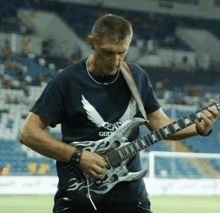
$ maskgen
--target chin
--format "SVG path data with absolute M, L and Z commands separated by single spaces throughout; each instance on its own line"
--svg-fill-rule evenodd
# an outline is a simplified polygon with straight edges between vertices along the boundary
M 116 68 L 112 69 L 108 69 L 107 73 L 110 74 L 115 74 L 117 70 Z

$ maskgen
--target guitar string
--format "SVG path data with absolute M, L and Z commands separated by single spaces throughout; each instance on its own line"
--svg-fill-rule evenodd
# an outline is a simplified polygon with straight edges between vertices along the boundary
M 140 151 L 142 150 L 143 150 L 143 149 L 142 147 L 141 150 L 138 149 L 138 151 L 136 151 L 136 148 L 134 144 L 135 142 L 139 142 L 141 140 L 139 139 L 147 140 L 148 144 L 146 142 L 146 147 L 144 149 L 148 147 L 155 144 L 156 143 L 164 139 L 161 135 L 161 138 L 163 139 L 159 139 L 155 133 L 157 131 L 161 130 L 162 128 L 160 129 L 155 131 L 147 135 L 142 137 L 142 138 L 137 139 L 131 142 L 129 145 L 132 144 L 135 151 L 135 154 Z M 114 151 L 108 155 L 106 154 L 102 156 L 106 156 L 107 158 L 111 158 L 111 157 L 113 158 L 118 156 L 117 151 L 117 150 Z M 155 141 L 153 141 L 153 137 L 152 139 L 151 137 L 152 141 L 151 143 L 150 141 L 147 137 L 148 135 L 152 135 L 150 134 L 154 134 L 157 140 Z M 124 156 L 124 152 L 123 155 L 125 158 L 125 159 L 130 157 L 131 156 L 127 156 L 127 152 Z M 140 142 L 139 145 L 141 147 Z M 133 153 L 129 154 L 129 155 L 133 155 L 131 154 Z M 180 128 L 179 132 L 181 130 Z M 149 144 L 150 142 L 150 145 Z
M 113 152 L 108 155 L 107 154 L 103 155 L 103 157 L 107 157 L 109 160 L 110 161 L 109 157 L 110 158 L 113 157 L 111 158 L 118 157 L 117 150 L 114 150 Z M 143 138 L 147 136 L 145 136 L 139 139 L 137 139 L 131 142 L 132 143 L 137 142 L 141 139 L 145 139 Z M 144 149 L 142 147 L 141 150 L 136 151 L 135 148 L 134 144 L 133 146 L 135 151 L 135 154 L 140 151 Z M 128 154 L 131 155 L 131 156 L 127 156 L 127 152 L 125 158 L 127 158 L 131 157 L 133 154 L 133 153 Z M 148 146 L 148 145 L 147 143 L 145 148 L 149 147 Z M 139 146 L 141 147 L 140 144 Z M 107 161 L 106 163 L 108 163 Z
M 148 138 L 147 137 L 147 136 L 148 135 L 144 136 L 141 138 L 135 140 L 130 143 L 129 145 L 132 144 L 133 146 L 134 151 L 135 149 L 135 154 L 144 149 L 150 146 L 151 145 L 154 145 L 155 143 L 160 141 L 157 137 L 157 141 L 156 142 L 152 141 L 153 144 L 151 144 Z M 138 149 L 138 151 L 136 151 L 136 148 L 134 144 L 135 142 L 139 142 L 140 139 L 147 140 L 148 143 L 150 143 L 150 145 L 148 145 L 147 142 L 144 148 L 141 148 L 141 150 Z M 102 156 L 106 156 L 107 158 L 111 158 L 111 157 L 113 158 L 118 156 L 117 151 L 117 150 L 114 151 L 108 155 L 106 154 Z M 131 156 L 127 156 L 127 152 L 125 156 L 124 154 L 122 155 L 126 158 L 125 159 L 130 157 L 134 154 L 132 153 L 128 155 L 132 155 Z M 140 143 L 139 146 L 141 147 Z
M 196 113 L 202 112 L 203 110 L 207 109 L 212 106 L 216 105 L 217 104 L 213 104 L 209 106 L 195 112 L 187 115 L 186 116 L 190 118 L 190 120 L 192 119 L 188 116 L 192 116 L 193 115 L 197 117 Z M 108 160 L 111 156 L 113 158 L 118 156 L 117 151 L 116 149 L 115 151 L 114 151 L 108 155 L 106 155 L 108 154 L 102 155 L 108 158 Z M 185 122 L 183 118 L 181 118 L 174 122 L 182 121 L 180 120 L 184 121 L 185 127 L 182 128 L 180 125 L 180 129 L 175 132 L 177 132 L 190 125 L 193 124 L 193 120 L 188 126 Z M 135 142 L 138 142 L 138 140 L 146 138 L 149 143 L 149 140 L 146 134 L 146 136 L 143 137 L 139 139 L 137 139 L 131 142 L 131 144 Z M 155 131 L 149 134 L 148 135 L 153 134 L 155 135 L 157 139 L 159 138 L 154 133 L 157 131 L 163 130 L 162 128 L 160 129 Z M 159 140 L 158 139 L 155 143 L 153 140 L 153 145 L 158 142 L 161 141 Z M 125 157 L 125 159 L 130 157 L 129 156 L 128 157 L 126 153 Z M 133 144 L 134 149 L 135 149 L 135 145 Z M 149 147 L 148 143 L 146 148 Z M 139 150 L 134 152 L 137 152 L 135 153 L 139 152 Z M 161 140 L 162 140 L 165 138 L 161 137 L 163 138 Z M 172 123 L 171 123 L 172 125 L 174 124 Z M 142 148 L 141 150 L 143 150 Z M 218 107 L 217 108 L 218 110 Z
M 179 130 L 175 129 L 176 130 L 178 130 L 175 132 L 182 130 L 184 128 L 185 128 L 193 123 L 193 122 L 190 117 L 190 116 L 195 115 L 193 116 L 198 117 L 197 114 L 197 113 L 201 113 L 203 110 L 207 109 L 212 106 L 216 105 L 217 104 L 213 104 L 209 106 L 195 112 L 187 115 L 186 116 L 190 118 L 191 122 L 189 125 L 186 124 L 183 118 L 181 118 L 174 122 L 176 122 L 183 121 L 185 125 L 186 126 L 182 128 L 183 127 L 179 126 L 180 128 Z M 113 158 L 118 156 L 116 149 L 115 151 L 114 151 L 108 155 L 103 155 L 106 156 L 108 158 L 113 157 Z M 143 138 L 137 139 L 131 142 L 131 144 L 135 142 L 138 142 L 138 140 L 143 139 L 145 138 L 143 137 L 146 137 L 146 138 L 149 143 L 149 139 L 147 138 L 147 134 L 146 136 L 142 137 Z M 162 128 L 160 129 L 155 131 L 149 134 L 148 135 L 153 134 L 155 135 L 158 140 L 157 134 L 156 136 L 155 132 L 158 131 L 163 130 Z M 126 152 L 125 158 L 129 158 L 129 155 L 128 157 Z M 158 141 L 154 142 L 153 140 L 153 144 L 155 144 L 155 143 L 160 141 L 160 140 Z M 162 140 L 161 138 L 162 141 L 164 138 L 161 135 Z M 134 149 L 135 149 L 135 145 L 133 144 Z M 137 152 L 135 153 L 139 152 L 139 150 L 134 152 Z M 174 124 L 172 123 L 171 123 L 172 125 Z M 132 153 L 131 154 L 132 156 Z
M 144 139 L 146 138 L 146 140 L 151 144 L 149 146 L 148 144 L 147 143 L 145 148 L 149 147 L 151 145 L 153 145 L 156 143 L 164 139 L 161 135 L 161 138 L 163 139 L 160 140 L 155 133 L 157 131 L 163 130 L 162 128 L 160 129 L 155 131 L 147 135 L 142 137 L 142 138 L 137 139 L 131 142 L 130 144 L 132 144 L 135 150 L 136 150 L 135 145 L 131 143 L 140 142 L 139 141 L 140 139 Z M 108 155 L 106 154 L 102 156 L 106 156 L 107 158 L 111 158 L 111 157 L 113 158 L 118 156 L 117 151 L 117 150 L 114 151 Z M 154 134 L 156 136 L 157 140 L 157 141 L 154 142 L 152 138 L 152 140 L 153 144 L 150 143 L 149 138 L 148 140 L 147 136 L 151 134 Z M 125 159 L 130 157 L 131 156 L 127 156 L 127 152 L 125 156 L 124 154 L 122 155 L 126 158 Z M 180 119 L 174 122 L 179 122 L 177 121 L 182 120 L 184 119 L 182 118 Z M 194 114 L 195 116 L 195 113 L 191 113 L 193 114 L 189 114 L 188 116 L 192 115 Z M 184 129 L 180 127 L 181 128 L 177 131 L 181 131 L 179 130 Z M 135 151 L 135 153 L 139 152 L 139 149 L 138 151 Z M 140 151 L 144 149 L 142 147 Z M 187 123 L 186 125 L 185 123 L 186 126 L 184 128 L 187 127 Z M 133 155 L 131 154 L 133 153 L 129 154 L 129 155 Z M 192 124 L 191 122 L 190 126 Z M 141 146 L 140 143 L 139 146 Z M 172 122 L 171 124 L 173 124 Z
M 135 153 L 139 152 L 139 149 L 137 152 L 134 144 L 135 142 L 139 142 L 141 139 L 146 140 L 147 140 L 147 141 L 149 144 L 146 143 L 145 147 L 143 149 L 142 147 L 140 151 L 150 146 L 155 144 L 156 143 L 160 141 L 156 135 L 156 134 L 153 133 L 156 131 L 153 132 L 147 135 L 135 140 L 131 142 L 130 143 L 129 145 L 126 145 L 129 146 L 131 144 L 132 144 L 135 151 Z M 152 138 L 151 137 L 152 141 L 151 143 L 147 137 L 147 136 L 151 134 L 154 134 L 155 135 L 157 139 L 158 140 L 154 142 Z M 118 156 L 117 151 L 116 149 L 115 151 L 114 151 L 108 155 L 106 154 L 102 156 L 104 156 L 109 157 L 107 158 L 112 157 Z M 140 142 L 139 145 L 141 148 Z M 161 140 L 164 139 L 163 137 Z M 126 158 L 128 157 L 126 156 L 125 156 Z M 151 144 L 152 143 L 154 144 Z M 132 156 L 132 153 L 131 154 Z
M 148 144 L 149 142 L 150 144 L 149 146 L 147 143 L 145 148 L 149 147 L 151 145 L 155 144 L 155 143 L 161 141 L 157 138 L 157 141 L 156 142 L 152 141 L 153 143 L 153 144 L 150 143 L 148 137 L 147 139 L 147 135 L 145 136 L 144 136 L 141 138 L 135 140 L 131 142 L 128 146 L 131 144 L 132 144 L 135 151 L 135 153 L 136 153 L 140 150 L 136 151 L 136 148 L 134 144 L 135 142 L 139 142 L 140 139 L 147 140 Z M 103 156 L 109 157 L 108 158 L 110 157 L 114 157 L 118 155 L 117 152 L 117 150 L 114 151 L 108 155 L 107 154 Z M 126 158 L 130 156 L 127 156 L 127 153 L 125 157 L 126 157 Z M 154 132 L 150 133 L 153 134 L 154 134 Z M 128 155 L 132 155 L 132 151 L 131 154 Z M 140 143 L 139 146 L 141 147 Z M 156 135 L 154 136 L 158 137 Z M 143 148 L 140 149 L 143 150 Z

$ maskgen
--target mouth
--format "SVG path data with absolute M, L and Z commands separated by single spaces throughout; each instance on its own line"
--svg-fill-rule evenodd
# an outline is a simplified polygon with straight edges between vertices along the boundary
M 109 75 L 110 73 L 110 75 L 113 74 L 111 75 L 115 74 L 118 69 L 116 68 L 118 67 L 106 67 L 105 72 L 105 74 Z
M 114 66 L 111 65 L 106 67 L 108 68 L 107 69 L 111 70 L 115 70 L 119 68 L 121 66 L 117 65 L 112 65 Z
M 116 67 L 107 67 L 107 69 L 112 71 L 116 69 Z

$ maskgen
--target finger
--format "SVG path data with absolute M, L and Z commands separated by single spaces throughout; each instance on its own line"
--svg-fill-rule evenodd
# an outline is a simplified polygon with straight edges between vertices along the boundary
M 103 175 L 98 174 L 94 171 L 92 170 L 87 173 L 91 176 L 91 177 L 95 179 L 99 179 L 103 177 Z
M 201 132 L 205 132 L 205 130 L 204 123 L 200 122 L 196 119 L 194 121 L 195 125 L 196 123 L 196 128 Z
M 102 161 L 96 161 L 96 165 L 105 170 L 107 165 L 107 164 L 104 160 Z
M 200 130 L 200 126 L 201 126 L 200 122 L 196 119 L 195 118 L 194 123 L 195 123 L 197 128 Z
M 208 111 L 213 115 L 214 119 L 218 117 L 219 113 L 219 111 L 215 109 L 211 108 L 208 108 Z
M 210 113 L 207 115 L 207 113 L 202 113 L 202 118 L 205 124 L 205 126 L 212 126 L 212 123 L 213 117 L 209 115 Z
M 104 174 L 105 173 L 105 169 L 102 168 L 97 165 L 93 165 L 93 171 L 97 173 L 98 174 Z
M 97 179 L 97 174 L 93 171 L 91 170 L 88 172 L 89 176 L 90 176 L 95 179 Z
M 97 165 L 103 168 L 104 168 L 108 165 L 107 164 L 103 157 L 102 157 L 98 155 L 97 154 L 98 157 L 96 163 Z
M 216 101 L 212 99 L 211 101 L 210 99 L 210 104 L 216 103 L 214 102 Z
M 205 117 L 209 119 L 211 121 L 215 120 L 214 119 L 213 115 L 212 114 L 212 113 L 207 110 L 204 110 L 202 114 L 204 115 L 202 115 L 203 117 L 201 118 L 205 118 Z

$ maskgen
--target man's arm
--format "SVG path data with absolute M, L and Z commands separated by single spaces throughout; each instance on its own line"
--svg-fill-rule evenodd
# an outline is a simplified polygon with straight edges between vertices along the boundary
M 196 119 L 192 125 L 172 135 L 172 136 L 166 139 L 171 140 L 181 140 L 189 138 L 196 136 L 198 136 L 198 133 L 195 127 L 201 132 L 205 134 L 209 132 L 212 128 L 219 114 L 218 110 L 212 109 L 208 109 L 210 110 L 204 110 L 202 113 L 202 121 L 200 122 L 199 123 Z M 148 114 L 149 123 L 145 126 L 147 126 L 149 130 L 153 131 L 169 124 L 177 120 L 175 119 L 171 119 L 165 114 L 161 108 L 150 114 Z M 213 103 L 213 101 L 210 102 Z
M 56 139 L 45 131 L 45 128 L 50 125 L 50 121 L 37 114 L 31 112 L 28 116 L 22 130 L 20 137 L 20 142 L 25 145 L 29 147 L 39 153 L 43 155 L 54 159 L 60 161 L 64 162 L 68 162 L 71 158 L 76 148 L 68 144 L 62 142 Z
M 45 131 L 45 128 L 50 125 L 50 121 L 37 114 L 31 112 L 27 118 L 22 130 L 20 137 L 20 142 L 25 145 L 39 153 L 50 158 L 52 158 L 58 161 L 69 162 L 75 150 L 74 146 L 65 143 L 56 139 Z M 80 160 L 80 164 L 79 168 L 83 171 L 87 172 L 91 176 L 96 179 L 102 177 L 105 171 L 106 163 L 103 158 L 95 153 L 87 151 L 83 151 Z

